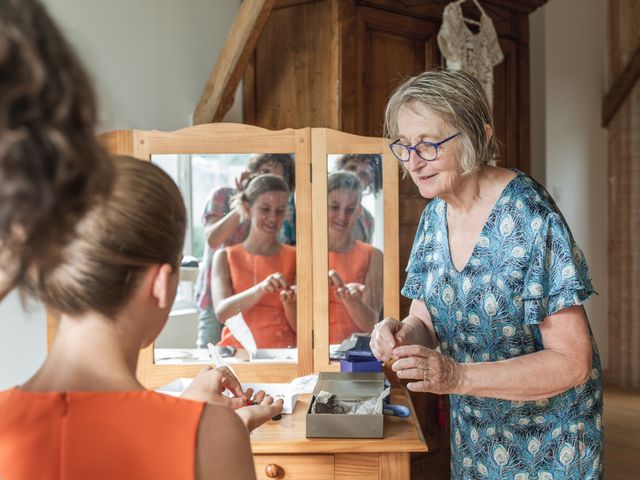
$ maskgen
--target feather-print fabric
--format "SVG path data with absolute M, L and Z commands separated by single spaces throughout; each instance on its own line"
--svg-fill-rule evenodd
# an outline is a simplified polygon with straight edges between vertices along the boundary
M 594 293 L 586 262 L 557 207 L 543 187 L 521 172 L 516 171 L 516 176 L 505 188 L 492 211 L 467 264 L 459 273 L 451 261 L 446 220 L 446 203 L 438 198 L 430 202 L 422 215 L 407 269 L 408 275 L 402 293 L 409 298 L 423 300 L 429 309 L 442 353 L 462 363 L 499 361 L 527 354 L 544 349 L 538 325 L 544 318 L 570 306 L 582 304 Z M 602 477 L 603 443 L 601 365 L 594 339 L 591 377 L 586 383 L 545 400 L 518 402 L 469 396 L 451 395 L 452 479 L 598 479 Z

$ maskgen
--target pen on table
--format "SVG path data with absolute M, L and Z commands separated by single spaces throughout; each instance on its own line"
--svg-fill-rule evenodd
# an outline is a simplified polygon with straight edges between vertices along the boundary
M 216 350 L 214 345 L 209 342 L 207 346 L 209 353 L 216 365 L 216 367 L 225 366 L 229 369 L 234 376 L 238 377 L 236 373 L 231 366 L 226 363 Z M 256 403 L 249 399 L 246 400 L 246 405 L 249 406 L 255 405 Z

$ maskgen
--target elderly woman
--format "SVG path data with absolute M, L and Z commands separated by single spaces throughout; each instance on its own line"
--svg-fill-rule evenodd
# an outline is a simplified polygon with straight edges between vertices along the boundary
M 432 200 L 423 211 L 407 269 L 408 275 L 402 293 L 413 300 L 407 317 L 401 321 L 386 317 L 373 331 L 371 346 L 378 359 L 395 361 L 392 368 L 412 391 L 451 394 L 452 478 L 531 479 L 593 479 L 602 477 L 602 389 L 600 360 L 582 304 L 594 293 L 585 260 L 556 204 L 542 186 L 520 171 L 495 167 L 497 150 L 490 108 L 479 82 L 462 72 L 430 71 L 410 79 L 393 94 L 386 108 L 387 132 L 395 140 L 390 146 L 424 197 Z

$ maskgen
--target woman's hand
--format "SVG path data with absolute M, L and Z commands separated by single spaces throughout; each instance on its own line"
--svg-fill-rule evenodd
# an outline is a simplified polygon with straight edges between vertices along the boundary
M 249 170 L 245 170 L 241 172 L 241 174 L 235 179 L 236 189 L 240 192 L 242 192 L 247 185 L 249 180 L 252 176 L 253 175 Z
M 281 291 L 287 289 L 289 285 L 283 275 L 279 272 L 276 272 L 266 277 L 263 281 L 258 284 L 258 291 L 263 294 L 267 293 L 271 293 Z
M 412 391 L 442 394 L 457 393 L 461 392 L 464 379 L 462 365 L 458 363 L 449 357 L 443 355 L 435 350 L 418 345 L 396 347 L 393 351 L 393 357 L 397 359 L 392 366 L 392 370 L 396 372 L 400 379 L 416 380 L 407 384 L 407 388 Z
M 283 406 L 283 399 L 274 400 L 272 396 L 266 395 L 264 391 L 260 391 L 252 398 L 255 405 L 243 407 L 235 410 L 236 414 L 241 418 L 249 431 L 253 430 L 264 423 L 268 421 L 273 417 L 281 413 Z
M 334 289 L 336 298 L 343 302 L 349 302 L 362 299 L 364 293 L 366 289 L 365 285 L 358 283 L 349 283 L 345 284 L 341 278 L 338 272 L 334 270 L 330 270 L 328 274 L 329 276 L 329 287 Z
M 297 289 L 296 285 L 292 285 L 285 289 L 280 292 L 280 299 L 283 304 L 295 304 L 297 300 Z
M 394 358 L 394 348 L 410 343 L 411 336 L 412 331 L 415 327 L 405 322 L 401 322 L 394 318 L 387 317 L 383 320 L 375 325 L 371 337 L 370 346 L 373 354 L 381 361 L 387 361 Z
M 223 405 L 235 409 L 245 406 L 251 394 L 251 391 L 243 392 L 242 388 L 238 379 L 233 374 L 228 367 L 224 366 L 218 367 L 214 369 L 210 366 L 206 366 L 197 375 L 189 386 L 184 392 L 181 397 L 193 400 Z M 227 389 L 233 393 L 234 397 L 225 396 L 223 393 Z

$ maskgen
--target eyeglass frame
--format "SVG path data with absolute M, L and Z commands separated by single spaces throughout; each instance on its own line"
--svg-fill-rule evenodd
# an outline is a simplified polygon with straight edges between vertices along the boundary
M 437 160 L 438 156 L 438 148 L 445 143 L 459 136 L 463 132 L 458 132 L 439 142 L 434 143 L 434 142 L 423 141 L 419 142 L 412 146 L 400 143 L 400 138 L 388 145 L 393 155 L 401 162 L 405 163 L 409 161 L 411 157 L 411 150 L 415 151 L 417 155 L 421 160 L 429 162 Z M 435 152 L 435 157 L 431 159 L 427 159 L 421 156 L 417 149 L 417 147 L 422 144 L 427 144 L 434 148 Z M 407 149 L 409 155 L 406 160 L 401 159 L 393 150 L 393 145 L 400 145 Z

